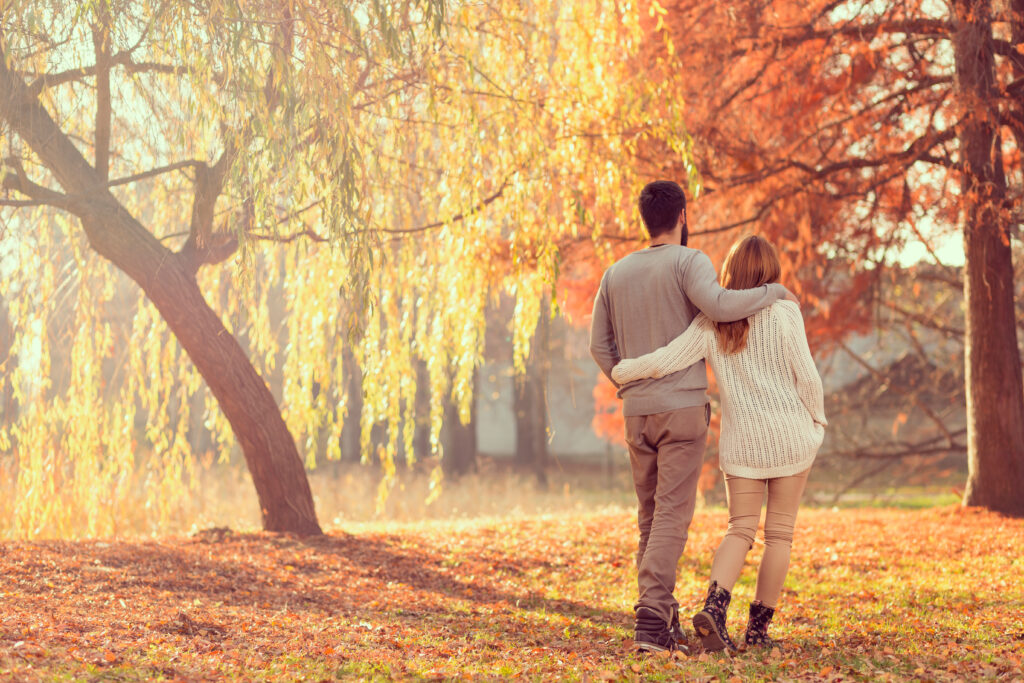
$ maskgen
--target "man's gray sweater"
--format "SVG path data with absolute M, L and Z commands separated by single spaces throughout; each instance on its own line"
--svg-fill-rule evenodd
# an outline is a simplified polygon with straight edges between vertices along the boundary
M 604 273 L 594 305 L 590 337 L 590 352 L 605 375 L 611 380 L 611 370 L 620 359 L 637 357 L 655 350 L 673 340 L 685 330 L 699 311 L 715 322 L 742 320 L 786 295 L 787 291 L 781 284 L 775 283 L 748 290 L 730 290 L 722 288 L 709 258 L 701 251 L 677 245 L 662 245 L 647 248 L 630 254 L 614 264 Z M 686 369 L 658 379 L 644 379 L 618 388 L 625 416 L 649 415 L 682 408 L 701 405 L 706 402 L 707 379 L 704 360 Z

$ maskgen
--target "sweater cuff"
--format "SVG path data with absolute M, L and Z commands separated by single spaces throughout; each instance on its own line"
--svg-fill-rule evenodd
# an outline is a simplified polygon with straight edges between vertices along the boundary
M 780 283 L 776 282 L 772 283 L 768 283 L 767 285 L 769 293 L 774 294 L 777 300 L 784 300 L 788 293 L 788 289 Z

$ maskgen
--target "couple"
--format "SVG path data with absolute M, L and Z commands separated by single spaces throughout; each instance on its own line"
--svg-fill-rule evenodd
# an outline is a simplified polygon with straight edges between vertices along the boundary
M 706 652 L 736 648 L 725 625 L 732 590 L 757 531 L 765 489 L 768 493 L 764 551 L 744 639 L 745 646 L 773 645 L 767 634 L 787 572 L 796 513 L 811 464 L 822 441 L 826 423 L 821 382 L 808 347 L 800 311 L 794 296 L 778 282 L 781 266 L 772 245 L 756 235 L 737 242 L 726 257 L 720 286 L 709 257 L 687 246 L 685 195 L 680 185 L 666 180 L 648 184 L 640 194 L 639 210 L 650 239 L 649 246 L 626 256 L 605 271 L 594 305 L 590 349 L 597 364 L 619 389 L 638 505 L 639 544 L 637 556 L 639 598 L 635 606 L 635 645 L 645 651 L 675 650 L 683 639 L 674 592 L 677 568 L 694 510 L 710 414 L 704 358 L 710 362 L 720 388 L 723 418 L 718 457 L 726 478 L 729 513 L 728 529 L 713 559 L 705 605 L 691 620 Z

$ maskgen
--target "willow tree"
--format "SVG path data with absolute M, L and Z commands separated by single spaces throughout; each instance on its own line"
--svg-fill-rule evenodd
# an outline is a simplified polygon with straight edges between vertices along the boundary
M 637 7 L 551 1 L 459 3 L 449 15 L 438 2 L 239 2 L 170 0 L 148 3 L 95 0 L 66 13 L 61 2 L 5 2 L 0 40 L 0 115 L 8 211 L 0 267 L 14 332 L 12 351 L 19 364 L 5 376 L 20 406 L 16 421 L 0 431 L 0 444 L 18 460 L 14 527 L 20 535 L 116 532 L 117 514 L 140 486 L 163 520 L 195 467 L 188 439 L 197 395 L 206 403 L 203 422 L 224 455 L 236 441 L 246 458 L 267 530 L 320 532 L 303 464 L 314 466 L 317 452 L 336 457 L 349 394 L 343 350 L 348 345 L 361 371 L 363 458 L 378 457 L 390 473 L 402 442 L 412 454 L 417 365 L 425 362 L 431 400 L 430 447 L 437 453 L 445 397 L 454 396 L 468 419 L 473 372 L 480 359 L 487 298 L 504 289 L 517 297 L 513 326 L 519 368 L 558 271 L 558 240 L 577 233 L 582 200 L 627 223 L 637 185 L 629 159 L 639 143 L 652 136 L 685 147 L 678 106 L 653 114 L 658 85 L 624 66 L 643 44 Z M 53 293 L 70 278 L 73 305 L 64 382 L 52 382 L 53 342 L 46 333 L 55 306 Z M 125 305 L 116 296 L 124 275 L 139 286 L 138 299 Z M 369 453 L 370 427 L 385 423 L 388 443 Z M 283 376 L 280 403 L 263 378 L 272 371 Z M 70 267 L 58 271 L 56 253 L 68 253 Z

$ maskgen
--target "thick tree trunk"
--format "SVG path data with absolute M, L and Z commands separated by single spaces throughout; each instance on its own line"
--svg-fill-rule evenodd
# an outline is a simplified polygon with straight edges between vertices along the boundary
M 1014 300 L 1014 280 L 1009 223 L 1002 209 L 1007 193 L 1002 167 L 996 84 L 989 1 L 981 0 L 956 0 L 955 7 L 956 33 L 954 43 L 958 96 L 962 117 L 959 136 L 963 167 L 962 198 L 964 213 L 966 332 L 966 379 L 969 476 L 963 502 L 1014 515 L 1024 515 L 1024 384 L 1017 342 Z
M 461 422 L 457 403 L 449 398 L 445 405 L 443 442 L 444 448 L 441 464 L 446 476 L 457 478 L 477 469 L 478 442 L 477 437 L 477 412 L 476 401 L 478 385 L 476 372 L 474 373 L 473 384 L 473 400 L 469 422 L 465 424 Z
M 543 310 L 531 346 L 531 352 L 526 364 L 526 373 L 515 377 L 514 409 L 516 420 L 516 462 L 534 472 L 539 485 L 546 487 L 548 483 L 547 470 L 549 456 L 548 449 L 546 389 L 549 358 L 549 337 L 550 319 Z
M 256 488 L 265 529 L 311 535 L 322 533 L 316 518 L 311 492 L 301 458 L 272 394 L 240 346 L 202 296 L 194 275 L 198 262 L 191 257 L 169 251 L 117 202 L 102 179 L 17 76 L 9 71 L 0 52 L 0 115 L 42 160 L 71 198 L 52 200 L 79 216 L 91 247 L 135 280 L 150 298 L 196 366 L 219 403 L 240 444 Z
M 322 533 L 317 521 L 308 480 L 293 438 L 269 389 L 235 339 L 224 327 L 219 317 L 206 303 L 193 277 L 165 264 L 159 277 L 142 286 L 200 372 L 230 423 L 242 449 L 257 492 L 265 530 L 311 535 Z

